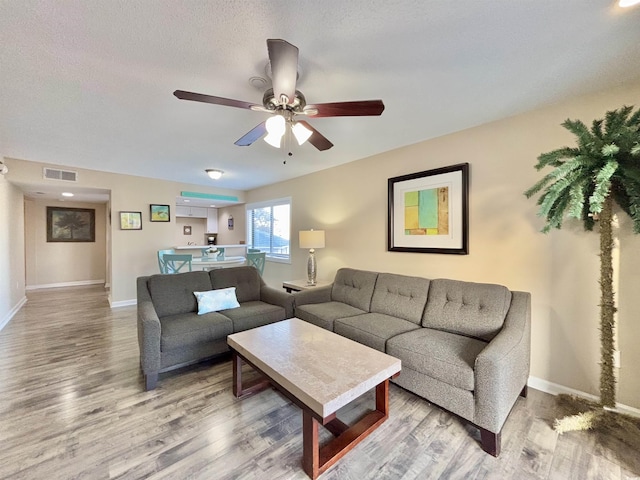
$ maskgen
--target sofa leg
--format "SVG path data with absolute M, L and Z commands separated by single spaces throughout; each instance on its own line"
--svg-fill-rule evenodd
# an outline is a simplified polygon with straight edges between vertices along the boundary
M 487 453 L 495 457 L 498 457 L 500 453 L 501 441 L 501 432 L 497 433 L 491 432 L 485 429 L 480 427 L 482 449 Z
M 158 374 L 157 372 L 155 373 L 146 374 L 144 375 L 145 383 L 145 390 L 148 391 L 155 389 L 156 387 L 157 382 L 158 378 Z
M 528 387 L 525 383 L 525 385 L 520 393 L 520 396 L 524 398 L 527 398 L 528 392 Z

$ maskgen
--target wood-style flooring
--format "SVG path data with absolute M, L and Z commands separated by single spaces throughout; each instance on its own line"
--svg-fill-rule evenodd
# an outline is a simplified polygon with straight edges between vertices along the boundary
M 28 292 L 28 302 L 0 333 L 0 479 L 67 479 L 306 479 L 301 466 L 302 442 L 301 411 L 273 389 L 239 401 L 232 396 L 231 366 L 229 358 L 161 375 L 157 390 L 144 392 L 139 369 L 135 307 L 109 309 L 104 288 L 92 286 Z M 631 479 L 640 476 L 640 453 L 626 450 L 614 439 L 599 443 L 587 431 L 559 435 L 550 427 L 556 414 L 553 396 L 529 388 L 529 398 L 520 398 L 505 425 L 502 436 L 502 454 L 496 459 L 481 451 L 477 429 L 420 398 L 392 384 L 390 391 L 390 419 L 322 476 L 322 480 L 405 479 Z M 367 395 L 339 414 L 346 421 L 352 420 L 373 403 L 373 395 Z

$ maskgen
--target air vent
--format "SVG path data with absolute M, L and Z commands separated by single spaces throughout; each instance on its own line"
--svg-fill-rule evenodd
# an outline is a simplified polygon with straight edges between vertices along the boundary
M 77 172 L 73 171 L 59 170 L 60 169 L 43 168 L 43 177 L 46 179 L 59 180 L 73 182 L 77 182 Z

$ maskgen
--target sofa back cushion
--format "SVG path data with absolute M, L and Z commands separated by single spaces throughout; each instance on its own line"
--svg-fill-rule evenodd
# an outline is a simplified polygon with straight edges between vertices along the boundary
M 489 341 L 500 331 L 511 303 L 511 293 L 505 286 L 441 279 L 436 279 L 431 281 L 427 303 L 422 321 L 423 326 Z
M 376 313 L 380 313 L 404 319 L 419 325 L 421 321 L 427 299 L 430 281 L 425 278 L 415 277 L 386 273 L 380 273 L 376 282 L 371 304 L 371 312 Z
M 260 301 L 260 289 L 264 283 L 259 273 L 254 266 L 241 266 L 239 267 L 214 269 L 209 272 L 211 284 L 213 289 L 218 289 L 232 287 L 236 287 L 236 295 L 238 302 L 242 303 L 252 301 Z
M 193 291 L 202 291 L 211 290 L 211 283 L 207 272 L 199 271 L 167 275 L 152 275 L 148 280 L 148 288 L 156 313 L 161 317 L 197 311 L 197 302 Z
M 374 272 L 346 268 L 342 268 L 337 271 L 332 287 L 331 296 L 332 301 L 342 302 L 364 311 L 370 312 L 371 301 L 378 274 Z

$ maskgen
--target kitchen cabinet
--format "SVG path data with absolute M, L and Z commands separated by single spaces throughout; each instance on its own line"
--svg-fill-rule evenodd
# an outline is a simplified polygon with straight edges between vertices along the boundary
M 176 206 L 176 212 L 175 216 L 178 217 L 203 218 L 206 219 L 208 218 L 208 209 L 205 207 L 196 207 L 180 206 Z
M 207 226 L 206 233 L 218 233 L 218 210 L 215 208 L 207 208 Z

